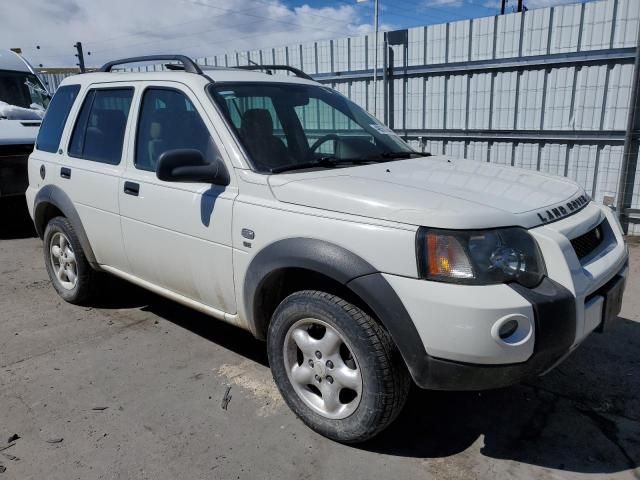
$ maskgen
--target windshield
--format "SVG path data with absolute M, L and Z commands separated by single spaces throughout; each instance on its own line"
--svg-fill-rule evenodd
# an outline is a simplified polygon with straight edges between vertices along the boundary
M 322 86 L 264 82 L 244 83 L 218 83 L 210 85 L 210 93 L 236 131 L 239 138 L 251 158 L 256 171 L 276 173 L 297 169 L 348 166 L 367 162 L 388 161 L 397 158 L 408 158 L 415 153 L 401 138 L 360 107 L 334 90 Z
M 34 74 L 28 72 L 6 71 L 0 70 L 0 119 L 19 120 L 40 120 L 44 117 L 44 112 L 49 102 L 50 98 L 48 93 L 39 80 Z

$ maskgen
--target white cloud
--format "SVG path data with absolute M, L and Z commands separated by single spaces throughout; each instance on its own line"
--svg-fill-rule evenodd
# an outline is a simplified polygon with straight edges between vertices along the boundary
M 429 0 L 424 4 L 428 7 L 452 7 L 457 8 L 462 6 L 465 4 L 464 0 Z
M 500 0 L 486 0 L 482 5 L 487 8 L 498 9 L 502 8 L 501 7 L 501 3 Z
M 2 21 L 0 32 L 0 44 L 1 48 L 21 47 L 26 57 L 35 65 L 56 66 L 71 66 L 76 62 L 73 44 L 82 40 L 85 51 L 92 54 L 85 57 L 88 65 L 98 65 L 113 58 L 165 52 L 182 53 L 194 56 L 209 56 L 220 53 L 255 49 L 367 33 L 372 29 L 362 18 L 363 7 L 347 4 L 336 7 L 313 8 L 307 5 L 291 8 L 278 0 L 171 0 L 23 0 L 0 2 L 0 17 Z

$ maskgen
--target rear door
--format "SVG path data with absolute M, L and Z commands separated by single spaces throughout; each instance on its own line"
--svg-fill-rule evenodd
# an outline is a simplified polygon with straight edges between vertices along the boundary
M 125 167 L 122 160 L 126 133 L 130 119 L 130 111 L 135 91 L 134 86 L 124 86 L 120 83 L 92 85 L 88 88 L 73 122 L 73 126 L 58 171 L 52 172 L 57 182 L 70 197 L 77 210 L 98 263 L 124 270 L 128 269 L 122 239 L 122 233 L 119 215 L 118 194 L 119 181 Z
M 33 208 L 32 202 L 37 190 L 47 185 L 59 183 L 60 164 L 64 159 L 64 140 L 71 129 L 67 124 L 67 119 L 73 116 L 78 109 L 79 97 L 81 90 L 81 85 L 75 84 L 67 84 L 58 88 L 48 109 L 37 136 L 35 148 L 29 159 L 29 182 L 30 186 L 27 191 L 27 195 L 29 203 L 29 208 Z
M 142 89 L 135 113 L 137 121 L 128 150 L 128 164 L 119 187 L 120 209 L 125 249 L 131 266 L 131 273 L 137 277 L 226 313 L 236 314 L 235 292 L 233 279 L 231 238 L 232 204 L 237 192 L 233 173 L 230 186 L 224 187 L 202 183 L 182 183 L 160 181 L 154 173 L 159 156 L 167 150 L 187 148 L 199 149 L 207 159 L 221 158 L 232 172 L 231 164 L 205 110 L 191 90 L 181 84 L 170 82 L 147 84 Z

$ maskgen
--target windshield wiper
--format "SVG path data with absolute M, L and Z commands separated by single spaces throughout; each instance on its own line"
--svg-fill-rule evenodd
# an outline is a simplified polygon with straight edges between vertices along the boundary
M 381 158 L 387 160 L 404 159 L 408 159 L 415 155 L 422 157 L 427 156 L 431 156 L 431 153 L 425 153 L 414 151 L 399 151 L 395 152 L 386 152 L 378 154 L 374 154 L 367 157 L 369 160 L 373 160 Z
M 359 158 L 352 158 L 340 159 L 333 155 L 328 155 L 313 161 L 287 165 L 270 169 L 270 173 L 282 173 L 288 171 L 300 170 L 319 167 L 328 168 L 335 168 L 343 164 L 356 165 L 361 165 L 371 163 L 381 163 L 399 159 L 409 159 L 412 155 L 423 156 L 430 156 L 430 153 L 424 153 L 413 151 L 400 151 L 396 152 L 387 152 L 378 154 L 374 154 Z
M 336 165 L 335 157 L 323 157 L 319 159 L 312 161 L 294 164 L 291 164 L 273 168 L 270 171 L 270 173 L 280 173 L 288 171 L 306 169 L 318 167 L 330 168 L 334 168 Z
M 332 155 L 328 155 L 313 161 L 305 162 L 297 164 L 292 164 L 274 168 L 269 171 L 272 173 L 281 173 L 286 171 L 299 170 L 319 167 L 332 168 L 345 164 L 357 165 L 381 161 L 374 158 L 353 158 L 341 159 Z

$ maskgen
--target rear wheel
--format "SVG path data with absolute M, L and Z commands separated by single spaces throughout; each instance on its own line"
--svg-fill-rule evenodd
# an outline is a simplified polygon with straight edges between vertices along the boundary
M 64 217 L 54 217 L 47 225 L 44 236 L 44 253 L 46 269 L 53 285 L 58 294 L 69 303 L 80 304 L 86 302 L 90 298 L 93 291 L 95 273 L 89 264 L 85 256 L 84 251 L 70 222 Z
M 275 381 L 289 406 L 308 426 L 325 436 L 341 442 L 360 442 L 371 438 L 388 426 L 396 417 L 403 407 L 410 384 L 408 373 L 400 356 L 388 333 L 364 311 L 339 297 L 318 291 L 301 291 L 288 296 L 279 306 L 273 316 L 268 335 L 268 348 L 269 360 Z

